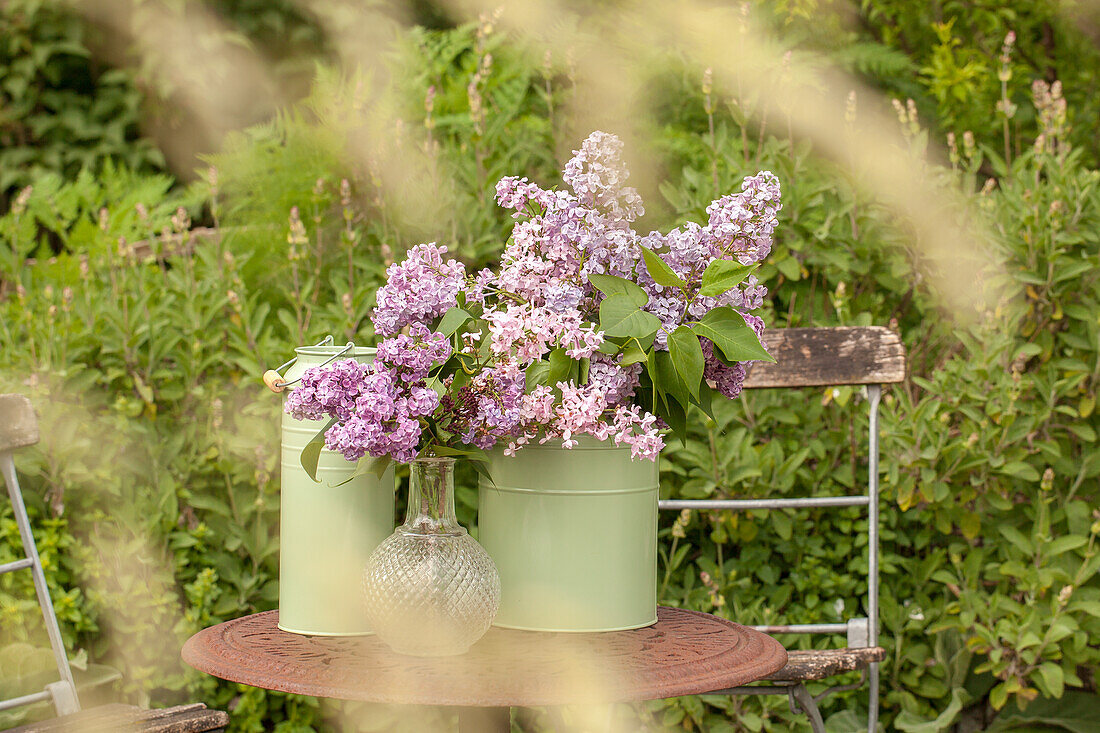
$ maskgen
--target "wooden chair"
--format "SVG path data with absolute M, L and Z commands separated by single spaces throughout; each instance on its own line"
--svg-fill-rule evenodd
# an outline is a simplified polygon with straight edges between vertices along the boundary
M 42 690 L 0 701 L 0 711 L 51 700 L 59 718 L 14 728 L 12 732 L 29 733 L 33 731 L 141 731 L 147 733 L 203 733 L 223 730 L 229 719 L 224 712 L 206 709 L 205 705 L 195 704 L 157 710 L 144 710 L 135 706 L 112 704 L 81 712 L 77 689 L 69 664 L 15 471 L 13 455 L 15 450 L 34 445 L 39 441 L 38 421 L 29 400 L 21 395 L 0 394 L 0 469 L 12 504 L 26 557 L 0 565 L 0 574 L 27 569 L 31 571 L 40 608 L 60 679 L 46 684 Z
M 715 691 L 719 694 L 787 694 L 792 711 L 800 710 L 809 718 L 814 733 L 825 733 L 824 724 L 816 703 L 833 692 L 858 688 L 869 678 L 869 733 L 877 731 L 879 678 L 878 664 L 885 656 L 885 650 L 878 646 L 879 538 L 878 475 L 878 411 L 882 385 L 902 382 L 906 374 L 906 353 L 898 335 L 882 327 L 788 328 L 764 332 L 764 343 L 778 362 L 753 364 L 745 383 L 745 389 L 783 389 L 850 385 L 866 385 L 869 414 L 869 464 L 867 493 L 853 496 L 819 496 L 802 498 L 660 501 L 661 510 L 749 510 L 817 507 L 868 507 L 868 583 L 866 617 L 850 618 L 840 623 L 774 625 L 754 627 L 770 634 L 845 634 L 845 648 L 822 650 L 798 650 L 789 652 L 788 664 L 762 684 Z M 862 679 L 853 685 L 832 686 L 815 697 L 806 690 L 806 683 L 853 671 L 861 671 Z

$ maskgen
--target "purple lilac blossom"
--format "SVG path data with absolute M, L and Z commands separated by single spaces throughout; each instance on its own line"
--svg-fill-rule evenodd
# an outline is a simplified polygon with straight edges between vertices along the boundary
M 339 421 L 325 433 L 325 445 L 353 462 L 366 455 L 377 457 L 388 456 L 400 462 L 410 461 L 418 454 L 423 427 L 419 419 L 435 412 L 440 403 L 439 395 L 424 382 L 434 364 L 445 361 L 451 355 L 451 346 L 445 337 L 418 324 L 410 327 L 410 333 L 383 340 L 378 347 L 373 364 L 360 364 L 349 360 L 307 370 L 303 375 L 301 384 L 288 398 L 284 409 L 296 419 L 320 419 L 327 415 Z
M 444 415 L 449 418 L 445 423 L 447 429 L 458 434 L 463 443 L 485 449 L 492 448 L 499 440 L 511 438 L 520 426 L 522 400 L 525 390 L 525 374 L 513 363 L 505 363 L 475 375 L 469 384 L 461 388 L 455 398 L 446 398 Z
M 627 401 L 633 397 L 643 370 L 643 364 L 637 363 L 623 367 L 617 362 L 617 358 L 597 352 L 591 356 L 588 376 L 589 384 L 603 391 L 608 406 L 614 406 Z
M 387 270 L 387 282 L 378 291 L 372 319 L 376 332 L 383 336 L 391 336 L 407 325 L 414 324 L 426 325 L 457 304 L 457 295 L 464 283 L 466 275 L 462 262 L 442 259 L 448 248 L 431 243 L 418 245 L 409 250 L 404 261 L 391 265 Z
M 594 323 L 602 295 L 589 284 L 589 275 L 600 272 L 634 280 L 649 295 L 646 307 L 664 326 L 655 339 L 656 348 L 666 348 L 666 333 L 723 305 L 740 311 L 759 336 L 764 322 L 747 312 L 760 306 L 767 292 L 754 276 L 719 297 L 699 297 L 703 271 L 717 258 L 755 264 L 769 253 L 780 207 L 779 179 L 765 171 L 744 180 L 740 192 L 715 200 L 707 209 L 707 225 L 688 223 L 665 234 L 653 232 L 643 238 L 630 225 L 645 212 L 636 190 L 624 185 L 630 175 L 622 159 L 622 143 L 612 135 L 596 131 L 584 141 L 562 173 L 569 190 L 546 190 L 524 178 L 506 177 L 496 185 L 496 200 L 517 220 L 496 274 L 486 268 L 468 279 L 461 263 L 443 260 L 446 248 L 424 243 L 410 250 L 404 262 L 389 267 L 372 319 L 382 340 L 373 366 L 347 362 L 308 372 L 287 402 L 287 411 L 300 418 L 336 417 L 339 422 L 326 433 L 326 445 L 353 460 L 367 454 L 409 461 L 419 452 L 427 419 L 467 444 L 487 448 L 506 440 L 509 455 L 534 439 L 573 447 L 581 434 L 630 446 L 633 457 L 655 460 L 663 445 L 661 420 L 631 403 L 643 371 L 641 363 L 623 367 L 618 358 L 598 352 L 605 338 Z M 430 323 L 455 304 L 463 289 L 469 302 L 482 304 L 486 332 L 460 333 L 460 353 L 487 360 L 462 387 L 453 388 L 451 377 L 444 381 L 442 398 L 425 381 L 433 366 L 450 358 L 452 346 L 446 336 L 428 331 Z M 563 382 L 526 391 L 525 367 L 560 347 L 573 359 L 590 359 L 586 384 Z M 744 364 L 727 365 L 715 354 L 712 342 L 702 339 L 705 379 L 728 398 L 739 395 L 747 372 Z M 641 257 L 641 245 L 655 251 L 688 285 L 688 292 L 660 286 L 650 276 Z
M 666 235 L 654 231 L 642 239 L 642 245 L 660 254 L 669 267 L 697 292 L 704 270 L 717 259 L 735 260 L 744 266 L 758 262 L 770 252 L 778 212 L 781 208 L 779 180 L 771 172 L 763 171 L 744 180 L 741 191 L 715 200 L 707 209 L 709 219 L 706 227 L 690 222 Z M 637 282 L 651 298 L 645 309 L 659 318 L 665 329 L 654 339 L 658 348 L 667 349 L 667 334 L 687 320 L 698 319 L 714 308 L 729 305 L 744 314 L 760 306 L 767 291 L 752 275 L 742 284 L 717 297 L 696 296 L 689 300 L 680 289 L 661 286 L 654 282 L 643 262 L 637 266 Z
M 736 398 L 741 393 L 746 374 L 746 368 L 744 364 L 739 362 L 729 366 L 718 359 L 714 352 L 713 342 L 701 337 L 700 342 L 704 356 L 704 367 L 703 378 L 709 383 L 720 393 L 730 399 Z
M 319 420 L 329 415 L 343 421 L 349 418 L 356 412 L 356 401 L 367 387 L 367 380 L 371 370 L 369 364 L 361 364 L 353 360 L 339 360 L 324 368 L 311 368 L 304 372 L 297 387 L 288 396 L 285 403 L 285 411 L 297 420 Z

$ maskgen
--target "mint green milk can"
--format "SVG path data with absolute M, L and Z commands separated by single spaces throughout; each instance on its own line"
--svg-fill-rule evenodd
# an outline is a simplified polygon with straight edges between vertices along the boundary
M 563 632 L 598 632 L 639 628 L 656 623 L 657 522 L 659 479 L 657 462 L 631 459 L 630 449 L 583 436 L 573 449 L 561 449 L 559 441 L 527 445 L 510 458 L 499 448 L 490 452 L 491 483 L 483 477 L 480 481 L 478 539 L 496 563 L 501 582 L 501 604 L 494 625 L 516 629 Z
M 325 448 L 318 459 L 317 482 L 312 480 L 300 463 L 301 451 L 325 424 L 321 421 L 296 420 L 284 413 L 282 419 L 279 629 L 294 633 L 322 636 L 360 635 L 370 633 L 363 610 L 362 577 L 369 555 L 394 529 L 394 475 L 391 467 L 380 480 L 370 473 L 349 480 L 356 464 Z M 296 359 L 281 379 L 289 392 L 305 370 L 334 360 L 352 358 L 364 363 L 374 359 L 374 348 L 321 345 L 296 348 Z

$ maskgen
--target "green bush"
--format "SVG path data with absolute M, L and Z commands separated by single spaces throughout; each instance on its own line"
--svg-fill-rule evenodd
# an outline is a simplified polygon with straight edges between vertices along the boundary
M 0 5 L 0 180 L 0 202 L 8 203 L 8 195 L 49 172 L 74 177 L 82 168 L 97 169 L 105 159 L 115 159 L 135 169 L 154 169 L 164 164 L 158 150 L 139 138 L 138 127 L 142 98 L 130 75 L 123 70 L 98 67 L 91 59 L 90 38 L 95 32 L 73 15 L 40 0 L 14 0 Z
M 202 182 L 187 190 L 107 164 L 101 176 L 39 177 L 0 220 L 0 390 L 31 393 L 43 416 L 43 444 L 19 457 L 28 499 L 69 647 L 123 670 L 122 692 L 137 701 L 163 703 L 199 698 L 232 711 L 234 730 L 313 730 L 339 725 L 341 711 L 371 730 L 386 729 L 402 712 L 379 707 L 341 706 L 222 683 L 178 663 L 181 642 L 198 628 L 276 605 L 278 400 L 257 379 L 298 345 L 327 334 L 371 342 L 369 312 L 386 264 L 418 240 L 439 239 L 475 266 L 496 256 L 509 221 L 492 203 L 491 184 L 505 172 L 555 181 L 555 152 L 570 146 L 563 115 L 571 96 L 568 64 L 529 59 L 480 24 L 447 31 L 413 30 L 404 39 L 397 92 L 405 120 L 390 141 L 413 171 L 395 182 L 384 163 L 393 150 L 362 151 L 351 107 L 362 103 L 364 79 L 323 71 L 307 103 L 231 140 Z M 1034 74 L 1014 66 L 1011 97 L 1018 106 L 1006 161 L 993 110 L 1002 88 L 992 61 L 940 99 L 935 43 L 964 59 L 979 43 L 935 39 L 910 61 L 892 45 L 924 17 L 904 21 L 904 4 L 868 4 L 871 37 L 846 46 L 813 36 L 810 42 L 870 75 L 896 75 L 887 88 L 913 93 L 958 140 L 946 169 L 928 163 L 929 177 L 987 227 L 984 297 L 972 313 L 944 313 L 942 294 L 896 218 L 805 142 L 712 103 L 701 71 L 670 59 L 650 80 L 657 122 L 650 145 L 667 177 L 649 215 L 655 228 L 686 216 L 699 218 L 710 199 L 759 167 L 773 169 L 785 184 L 777 248 L 760 274 L 773 293 L 765 307 L 772 326 L 891 325 L 908 346 L 913 378 L 885 393 L 882 416 L 884 720 L 887 728 L 907 731 L 1088 725 L 1100 655 L 1100 583 L 1096 393 L 1100 374 L 1100 189 L 1090 133 L 1067 124 L 1095 101 L 1065 111 L 1050 88 L 1021 99 Z M 866 517 L 855 509 L 667 515 L 661 525 L 660 601 L 754 623 L 834 621 L 863 609 Z M 713 422 L 697 414 L 688 443 L 672 443 L 662 459 L 662 494 L 675 497 L 790 496 L 858 491 L 866 474 L 866 402 L 861 389 L 841 388 L 800 393 L 753 392 L 720 407 Z M 619 708 L 623 724 L 699 730 L 790 730 L 806 724 L 781 699 L 703 696 Z M 36 634 L 28 578 L 0 576 L 1 646 Z M 823 705 L 834 731 L 856 730 L 866 691 L 833 696 Z M 0 507 L 0 563 L 15 558 L 14 521 Z M 467 524 L 477 517 L 473 476 L 460 477 L 460 516 Z M 1010 18 L 990 16 L 980 38 L 996 55 Z M 805 26 L 792 3 L 776 22 Z M 528 729 L 554 725 L 537 710 Z M 189 226 L 203 216 L 217 232 Z

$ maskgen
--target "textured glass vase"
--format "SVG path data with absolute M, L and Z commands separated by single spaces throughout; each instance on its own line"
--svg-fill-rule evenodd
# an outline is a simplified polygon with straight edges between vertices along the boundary
M 410 491 L 405 523 L 379 545 L 369 558 L 364 576 L 365 607 L 368 623 L 380 638 L 396 652 L 414 656 L 444 656 L 462 654 L 487 631 L 495 616 L 500 603 L 500 580 L 492 558 L 455 519 L 453 479 L 454 459 L 443 457 L 418 458 L 410 464 Z

